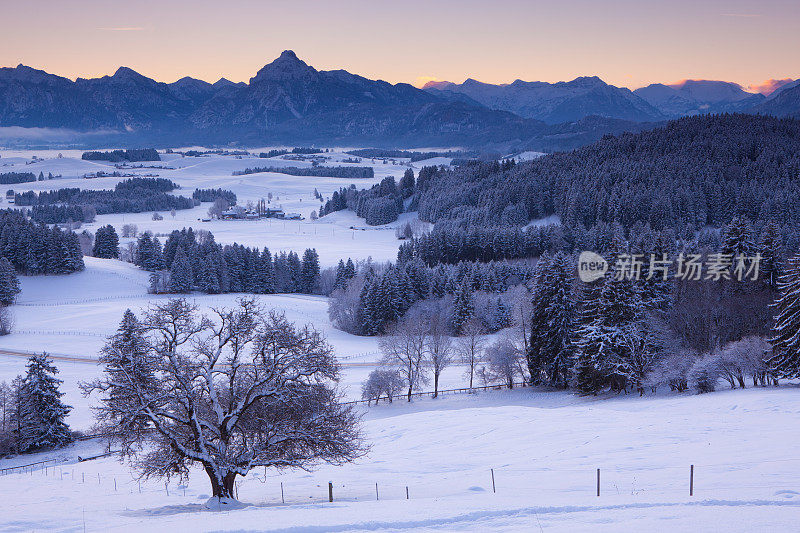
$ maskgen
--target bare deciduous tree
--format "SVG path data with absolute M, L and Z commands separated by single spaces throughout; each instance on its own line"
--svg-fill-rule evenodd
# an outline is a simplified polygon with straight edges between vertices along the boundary
M 411 395 L 414 389 L 428 382 L 423 365 L 425 358 L 428 333 L 426 325 L 420 320 L 414 319 L 404 319 L 392 327 L 387 335 L 379 339 L 379 345 L 383 354 L 383 363 L 390 366 L 396 366 L 407 388 L 407 400 L 411 402 Z
M 486 349 L 486 357 L 488 364 L 488 368 L 485 372 L 489 380 L 494 381 L 502 381 L 509 389 L 513 389 L 515 377 L 523 377 L 521 365 L 522 357 L 516 345 L 510 340 L 506 338 L 500 338 Z
M 136 238 L 138 235 L 138 226 L 135 224 L 124 224 L 122 227 L 121 234 L 123 238 Z
M 335 385 L 340 371 L 331 348 L 319 333 L 309 327 L 297 328 L 279 314 L 264 312 L 253 300 L 241 299 L 233 309 L 215 309 L 210 317 L 199 316 L 195 308 L 180 298 L 152 307 L 143 318 L 141 329 L 132 326 L 126 338 L 139 336 L 143 342 L 127 343 L 115 336 L 108 344 L 117 343 L 114 360 L 107 360 L 104 378 L 83 385 L 86 394 L 99 393 L 103 399 L 96 411 L 100 432 L 120 445 L 124 456 L 139 468 L 143 477 L 186 476 L 191 464 L 200 464 L 210 478 L 214 498 L 233 499 L 235 478 L 258 466 L 281 468 L 307 468 L 320 461 L 338 465 L 350 461 L 366 452 L 360 434 L 359 419 L 348 406 L 342 406 Z
M 0 336 L 4 336 L 10 334 L 13 328 L 14 324 L 14 318 L 13 314 L 11 310 L 8 306 L 4 306 L 0 305 Z
M 425 346 L 427 354 L 427 361 L 431 368 L 433 373 L 434 385 L 434 398 L 438 397 L 438 389 L 440 376 L 443 370 L 452 364 L 453 357 L 452 340 L 447 334 L 447 321 L 442 313 L 436 313 L 429 319 L 427 341 Z
M 469 387 L 473 388 L 476 366 L 480 360 L 486 343 L 485 335 L 485 329 L 480 321 L 476 319 L 470 319 L 462 328 L 462 336 L 457 338 L 455 349 L 462 363 L 467 366 L 466 374 L 469 378 Z

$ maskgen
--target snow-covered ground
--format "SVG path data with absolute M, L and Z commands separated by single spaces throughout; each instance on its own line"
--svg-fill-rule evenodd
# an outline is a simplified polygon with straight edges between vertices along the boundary
M 307 248 L 317 248 L 322 266 L 334 265 L 341 258 L 372 258 L 379 261 L 395 260 L 398 244 L 393 229 L 414 217 L 407 213 L 397 222 L 385 226 L 369 227 L 351 212 L 339 212 L 315 221 L 310 220 L 311 211 L 318 211 L 322 203 L 313 196 L 315 187 L 326 200 L 334 192 L 353 183 L 359 188 L 367 188 L 388 176 L 399 179 L 411 163 L 406 159 L 384 160 L 362 159 L 360 163 L 342 163 L 351 157 L 339 150 L 323 154 L 327 166 L 373 166 L 375 179 L 357 180 L 337 178 L 294 176 L 277 173 L 261 173 L 235 176 L 231 173 L 250 167 L 312 166 L 310 161 L 295 161 L 276 158 L 241 157 L 212 155 L 199 157 L 185 157 L 175 154 L 161 154 L 162 161 L 138 163 L 170 168 L 117 169 L 110 163 L 80 160 L 80 151 L 12 151 L 0 149 L 0 172 L 28 172 L 59 175 L 63 178 L 4 186 L 17 192 L 51 190 L 70 187 L 86 189 L 112 189 L 116 183 L 128 178 L 83 178 L 83 174 L 116 171 L 141 175 L 156 175 L 172 180 L 182 188 L 173 193 L 190 197 L 195 189 L 220 188 L 234 191 L 240 205 L 265 199 L 272 193 L 271 206 L 282 208 L 286 212 L 300 213 L 305 219 L 299 221 L 270 219 L 257 221 L 227 220 L 201 221 L 207 214 L 210 203 L 204 203 L 192 209 L 176 211 L 175 218 L 167 212 L 161 213 L 163 220 L 153 222 L 152 213 L 99 215 L 94 223 L 87 224 L 83 227 L 93 233 L 101 225 L 112 224 L 120 235 L 123 224 L 136 224 L 140 232 L 147 231 L 162 235 L 186 227 L 209 230 L 214 234 L 216 241 L 225 244 L 236 242 L 249 246 L 269 247 L 273 251 L 295 251 L 302 253 Z M 447 164 L 449 160 L 415 162 L 412 167 L 416 170 L 427 164 Z M 0 208 L 13 206 L 1 194 Z M 40 159 L 32 163 L 34 154 Z
M 205 473 L 193 470 L 187 482 L 137 481 L 127 466 L 110 457 L 83 462 L 77 460 L 104 452 L 100 441 L 81 442 L 65 450 L 0 460 L 0 531 L 348 531 L 586 531 L 657 530 L 794 531 L 800 518 L 800 444 L 792 432 L 800 411 L 800 392 L 796 386 L 700 394 L 579 398 L 569 393 L 525 389 L 443 397 L 364 408 L 364 430 L 373 450 L 355 464 L 309 472 L 253 472 L 239 483 L 239 498 L 251 506 L 238 511 L 213 511 L 203 507 L 210 491 Z M 387 227 L 370 228 L 349 212 L 338 212 L 313 222 L 307 216 L 321 204 L 312 195 L 315 187 L 326 197 L 352 180 L 290 176 L 274 173 L 232 176 L 231 172 L 250 166 L 310 164 L 274 159 L 222 157 L 184 158 L 170 154 L 161 164 L 175 168 L 133 170 L 171 179 L 183 187 L 177 194 L 190 195 L 196 187 L 233 189 L 241 203 L 274 195 L 273 204 L 307 217 L 301 221 L 204 221 L 208 203 L 152 222 L 151 213 L 104 215 L 86 228 L 133 223 L 159 234 L 189 226 L 212 230 L 218 242 L 270 247 L 271 251 L 317 249 L 324 267 L 344 258 L 385 260 L 394 258 L 399 244 L 392 229 L 412 214 Z M 147 294 L 147 273 L 121 261 L 86 258 L 87 271 L 67 276 L 21 277 L 22 293 L 12 308 L 16 324 L 13 333 L 0 339 L 0 381 L 9 380 L 24 371 L 25 358 L 7 352 L 47 351 L 56 355 L 66 403 L 75 407 L 67 420 L 74 429 L 91 430 L 93 400 L 82 397 L 77 384 L 97 376 L 102 369 L 92 361 L 128 307 L 138 313 L 165 297 Z M 328 320 L 326 298 L 302 295 L 257 296 L 264 306 L 281 310 L 294 322 L 312 324 L 326 335 L 344 366 L 342 384 L 349 398 L 360 397 L 360 385 L 379 357 L 377 339 L 353 336 L 334 329 Z M 0 151 L 0 172 L 23 171 L 63 174 L 60 180 L 6 186 L 19 191 L 67 187 L 110 188 L 121 178 L 82 179 L 82 173 L 115 170 L 104 163 L 80 161 L 80 152 L 18 152 Z M 374 161 L 375 180 L 358 180 L 357 187 L 366 187 L 388 175 L 401 176 L 408 161 Z M 200 310 L 233 304 L 241 295 L 195 295 L 188 297 Z M 441 388 L 464 386 L 463 366 L 446 369 Z M 46 466 L 3 475 L 3 468 L 50 459 Z M 689 467 L 695 464 L 695 495 L 688 496 Z M 333 165 L 347 157 L 341 150 L 327 154 Z M 333 481 L 335 502 L 327 503 L 327 481 Z M 601 468 L 601 497 L 596 496 L 596 469 Z M 414 167 L 448 161 L 415 162 Z M 30 163 L 33 154 L 45 160 Z
M 696 396 L 688 394 L 647 397 L 579 398 L 565 392 L 539 392 L 528 389 L 383 405 L 365 410 L 363 428 L 373 447 L 368 455 L 352 465 L 282 473 L 254 471 L 238 484 L 239 499 L 251 506 L 244 509 L 220 512 L 204 508 L 210 490 L 204 472 L 193 470 L 187 482 L 136 481 L 127 467 L 110 457 L 78 463 L 76 458 L 102 454 L 100 442 L 83 442 L 67 450 L 0 461 L 0 468 L 47 458 L 58 459 L 44 468 L 0 476 L 0 531 L 270 531 L 293 532 L 364 531 L 611 531 L 796 531 L 800 513 L 800 445 L 788 426 L 800 413 L 800 390 L 792 387 L 732 391 Z M 695 464 L 694 496 L 689 497 L 689 465 Z M 327 503 L 327 482 L 334 482 L 334 503 Z M 596 497 L 596 468 L 601 469 L 601 496 Z M 491 489 L 494 470 L 496 493 Z
M 136 224 L 140 232 L 148 230 L 163 236 L 174 230 L 189 227 L 212 231 L 217 242 L 269 248 L 274 252 L 294 250 L 301 254 L 307 247 L 317 248 L 322 267 L 335 265 L 341 259 L 395 260 L 399 243 L 393 229 L 415 218 L 415 213 L 403 214 L 396 223 L 371 228 L 350 211 L 336 212 L 313 222 L 309 215 L 322 204 L 313 195 L 315 188 L 326 198 L 340 188 L 355 183 L 358 188 L 368 187 L 389 175 L 399 178 L 411 164 L 408 159 L 363 159 L 358 163 L 342 162 L 352 157 L 339 149 L 323 154 L 327 165 L 361 165 L 374 167 L 375 179 L 366 180 L 296 176 L 277 173 L 260 173 L 234 177 L 232 172 L 250 167 L 311 166 L 311 162 L 269 158 L 210 155 L 199 157 L 183 157 L 177 154 L 161 154 L 162 161 L 142 164 L 169 168 L 121 169 L 122 174 L 155 175 L 172 180 L 182 187 L 174 193 L 189 197 L 196 188 L 224 188 L 236 193 L 240 204 L 272 197 L 271 205 L 302 214 L 305 220 L 205 221 L 210 204 L 206 203 L 189 210 L 177 210 L 174 217 L 165 211 L 163 220 L 152 221 L 152 213 L 99 215 L 95 222 L 82 226 L 92 232 L 102 225 L 113 224 L 120 235 L 124 224 Z M 0 351 L 35 352 L 46 351 L 62 358 L 56 359 L 68 403 L 76 408 L 68 419 L 72 427 L 86 430 L 91 424 L 90 403 L 79 394 L 78 383 L 98 374 L 100 368 L 91 362 L 66 360 L 62 356 L 93 359 L 117 326 L 125 309 L 140 313 L 152 303 L 169 297 L 148 295 L 148 274 L 121 261 L 86 258 L 87 271 L 68 276 L 21 277 L 22 292 L 13 310 L 15 325 L 13 334 L 0 338 Z M 283 311 L 290 320 L 302 324 L 309 323 L 324 333 L 345 365 L 342 384 L 349 398 L 360 398 L 360 385 L 374 365 L 379 358 L 377 340 L 355 336 L 334 329 L 327 318 L 327 298 L 303 295 L 272 295 L 257 297 L 264 306 Z M 29 172 L 62 176 L 56 179 L 6 186 L 18 192 L 62 188 L 109 189 L 124 178 L 82 178 L 88 173 L 117 171 L 111 163 L 80 160 L 81 151 L 48 151 L 0 150 L 0 172 Z M 212 307 L 231 306 L 243 295 L 230 294 L 213 296 L 197 294 L 190 297 L 202 312 Z M 9 381 L 24 370 L 25 358 L 0 353 L 0 381 Z M 444 374 L 441 387 L 463 386 L 463 369 L 455 366 Z M 415 169 L 427 164 L 448 164 L 449 158 L 413 163 Z M 13 207 L 0 194 L 0 207 Z M 256 148 L 252 153 L 269 150 Z M 121 239 L 122 246 L 131 239 Z
M 30 352 L 46 351 L 56 356 L 75 356 L 82 359 L 95 359 L 108 336 L 114 333 L 125 310 L 129 308 L 138 314 L 154 303 L 168 299 L 168 295 L 155 296 L 147 293 L 148 274 L 134 266 L 120 261 L 85 257 L 86 271 L 66 276 L 24 276 L 20 278 L 22 290 L 17 303 L 12 308 L 15 324 L 13 333 L 0 338 L 0 350 Z M 331 327 L 327 314 L 327 299 L 320 296 L 287 294 L 283 295 L 263 295 L 254 297 L 266 307 L 284 312 L 289 320 L 299 324 L 310 324 L 323 331 L 344 363 L 351 365 L 366 361 L 374 362 L 379 358 L 376 339 L 351 335 Z M 61 373 L 68 403 L 76 408 L 68 421 L 74 428 L 86 429 L 92 423 L 87 401 L 79 394 L 78 383 L 97 375 L 102 370 L 92 362 L 57 359 L 56 364 Z M 203 313 L 212 307 L 234 306 L 238 298 L 252 296 L 241 294 L 205 295 L 196 294 L 188 297 Z M 0 381 L 9 381 L 24 370 L 25 358 L 0 353 Z M 371 368 L 363 366 L 347 367 L 344 384 L 351 385 L 350 395 L 360 396 L 359 385 Z

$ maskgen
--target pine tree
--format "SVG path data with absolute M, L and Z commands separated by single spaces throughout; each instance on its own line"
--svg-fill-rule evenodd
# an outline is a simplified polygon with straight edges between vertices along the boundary
M 655 263 L 659 261 L 668 261 L 674 247 L 669 245 L 669 238 L 660 232 L 654 240 L 651 248 L 638 250 L 643 256 L 642 261 L 643 265 L 641 276 L 636 281 L 644 309 L 657 312 L 665 311 L 670 308 L 672 304 L 673 281 L 668 270 L 665 280 L 664 271 L 657 268 L 661 266 L 668 267 L 667 263 Z M 650 266 L 654 267 L 651 273 Z
M 383 326 L 383 322 L 380 316 L 379 302 L 381 297 L 380 292 L 379 279 L 370 276 L 366 278 L 360 294 L 357 320 L 363 334 L 371 336 L 380 334 Z
M 146 336 L 146 328 L 137 318 L 131 310 L 127 308 L 116 332 L 101 350 L 100 362 L 105 365 L 105 375 L 108 380 L 107 396 L 105 401 L 120 402 L 124 405 L 133 404 L 129 399 L 138 396 L 146 396 L 155 382 L 153 366 L 150 359 L 150 346 Z M 132 426 L 120 428 L 124 431 L 141 431 L 147 427 L 146 417 L 134 418 L 125 421 Z M 119 420 L 105 422 L 121 423 Z
M 753 255 L 756 249 L 749 223 L 745 218 L 737 217 L 731 221 L 724 232 L 721 253 L 735 257 L 741 255 L 749 257 Z
M 210 258 L 203 258 L 200 263 L 200 268 L 197 277 L 197 286 L 199 290 L 208 294 L 216 294 L 221 291 L 218 277 L 214 267 L 209 259 Z M 173 268 L 175 265 L 173 262 Z
M 113 226 L 107 225 L 98 229 L 95 235 L 95 239 L 93 249 L 93 256 L 100 258 L 119 258 L 119 249 L 118 251 L 119 241 L 118 236 Z
M 572 384 L 575 389 L 582 394 L 596 394 L 602 386 L 603 378 L 597 363 L 601 346 L 601 340 L 597 326 L 600 315 L 600 296 L 603 286 L 603 278 L 592 282 L 583 284 L 579 301 L 575 332 L 571 342 L 574 355 Z
M 20 291 L 20 285 L 13 265 L 4 257 L 0 257 L 0 304 L 5 305 L 12 305 Z
M 344 260 L 340 259 L 337 265 L 336 273 L 334 283 L 333 290 L 345 290 L 347 286 L 347 281 L 348 281 L 345 277 L 345 265 Z
M 179 247 L 171 266 L 168 287 L 168 292 L 173 293 L 186 293 L 191 292 L 193 281 L 192 269 L 182 247 Z
M 300 287 L 301 263 L 297 253 L 292 251 L 287 256 L 286 264 L 288 273 L 287 285 L 283 292 L 294 293 L 299 292 Z
M 27 366 L 27 372 L 20 385 L 19 428 L 20 451 L 26 452 L 63 446 L 70 443 L 73 439 L 65 419 L 72 408 L 63 404 L 61 400 L 63 393 L 58 390 L 61 381 L 54 376 L 59 372 L 52 364 L 47 354 L 30 356 Z
M 758 279 L 773 291 L 778 291 L 778 281 L 782 274 L 782 270 L 781 237 L 777 225 L 773 222 L 769 222 L 764 228 L 762 232 L 758 247 L 761 258 L 759 267 L 760 271 Z
M 153 238 L 151 232 L 145 232 L 138 238 L 134 263 L 138 266 L 148 271 L 155 271 L 164 268 L 162 252 L 160 243 L 157 238 Z
M 408 198 L 414 192 L 415 182 L 414 173 L 412 169 L 408 168 L 405 172 L 398 185 L 403 198 Z
M 800 254 L 788 261 L 785 272 L 779 280 L 779 296 L 773 307 L 777 312 L 773 329 L 773 335 L 770 341 L 773 347 L 773 355 L 767 363 L 779 377 L 794 379 L 800 377 Z
M 464 326 L 475 314 L 475 309 L 471 285 L 466 276 L 459 286 L 455 294 L 451 321 L 453 329 L 459 336 Z
M 268 248 L 265 247 L 261 253 L 259 265 L 259 275 L 261 292 L 265 294 L 272 294 L 276 292 L 275 283 L 275 273 L 271 254 Z
M 356 275 L 356 269 L 354 264 L 351 258 L 348 259 L 345 265 L 345 278 L 348 280 L 353 279 Z
M 300 276 L 300 292 L 307 294 L 315 294 L 319 286 L 320 274 L 319 257 L 315 249 L 306 249 L 302 262 Z
M 572 298 L 573 268 L 567 256 L 560 252 L 551 258 L 543 256 L 537 265 L 532 301 L 532 312 L 530 322 L 530 336 L 527 360 L 532 383 L 546 383 L 553 386 L 566 387 L 570 377 L 572 345 L 571 341 L 574 331 L 574 303 Z

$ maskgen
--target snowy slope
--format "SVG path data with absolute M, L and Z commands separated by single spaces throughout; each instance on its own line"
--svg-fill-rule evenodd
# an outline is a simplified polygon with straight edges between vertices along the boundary
M 313 194 L 315 188 L 327 200 L 333 192 L 354 182 L 358 188 L 367 188 L 388 176 L 400 177 L 408 167 L 393 160 L 375 160 L 363 159 L 361 163 L 341 163 L 350 156 L 339 150 L 322 154 L 329 159 L 328 165 L 373 166 L 376 178 L 368 180 L 354 180 L 338 178 L 292 176 L 278 173 L 261 173 L 237 176 L 231 174 L 249 167 L 311 166 L 310 161 L 295 161 L 273 158 L 219 156 L 185 157 L 175 154 L 161 154 L 162 161 L 142 164 L 170 167 L 172 169 L 123 169 L 122 173 L 153 174 L 172 180 L 182 187 L 173 194 L 190 196 L 196 188 L 222 188 L 234 191 L 241 206 L 273 195 L 271 207 L 280 207 L 286 212 L 300 213 L 305 219 L 298 221 L 281 221 L 272 219 L 256 221 L 201 221 L 207 214 L 210 203 L 205 203 L 192 209 L 176 211 L 175 217 L 163 212 L 163 220 L 153 222 L 151 213 L 99 215 L 94 223 L 84 225 L 84 229 L 94 233 L 101 225 L 112 224 L 120 234 L 123 224 L 136 224 L 140 232 L 147 231 L 164 235 L 176 229 L 191 227 L 212 231 L 217 242 L 228 244 L 235 242 L 248 246 L 269 247 L 271 251 L 296 251 L 301 254 L 307 247 L 317 248 L 322 266 L 335 265 L 340 258 L 365 259 L 369 257 L 379 261 L 394 260 L 399 243 L 391 230 L 406 219 L 383 227 L 370 227 L 351 213 L 337 213 L 333 219 L 310 220 L 311 211 L 318 211 L 322 204 Z M 10 185 L 5 187 L 20 192 L 30 190 L 39 191 L 70 187 L 86 189 L 110 189 L 125 178 L 81 178 L 84 174 L 97 171 L 113 172 L 117 170 L 112 164 L 80 160 L 80 153 L 66 152 L 59 159 L 57 151 L 0 151 L 0 172 L 27 172 L 62 175 L 61 179 Z M 0 196 L 0 208 L 13 206 Z M 42 160 L 31 163 L 34 154 Z
M 351 465 L 299 472 L 254 471 L 238 485 L 239 499 L 251 506 L 241 510 L 216 512 L 203 507 L 210 491 L 204 472 L 193 470 L 187 484 L 175 479 L 166 484 L 156 480 L 138 483 L 126 467 L 112 458 L 77 463 L 75 457 L 103 453 L 100 444 L 80 443 L 74 449 L 28 457 L 33 460 L 55 457 L 60 460 L 45 470 L 0 476 L 0 498 L 8 504 L 0 517 L 0 529 L 15 531 L 48 529 L 54 531 L 401 531 L 666 531 L 793 531 L 800 516 L 800 444 L 777 430 L 800 411 L 798 389 L 785 387 L 693 395 L 580 399 L 568 393 L 524 390 L 383 405 L 365 412 L 364 429 L 373 446 L 368 456 Z M 689 464 L 695 464 L 695 493 L 688 496 Z M 327 481 L 333 481 L 335 503 L 327 503 Z M 596 496 L 596 468 L 601 468 L 601 497 Z M 0 468 L 21 463 L 19 458 L 0 462 Z M 497 492 L 492 491 L 492 468 Z M 281 504 L 281 482 L 285 503 Z

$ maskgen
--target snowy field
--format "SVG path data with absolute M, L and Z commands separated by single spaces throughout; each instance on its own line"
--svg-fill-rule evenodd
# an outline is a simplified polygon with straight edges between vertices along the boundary
M 105 224 L 113 224 L 120 235 L 123 224 L 136 224 L 140 232 L 149 231 L 162 236 L 187 226 L 212 231 L 217 242 L 270 248 L 274 252 L 294 250 L 301 255 L 307 247 L 317 248 L 322 266 L 334 266 L 340 258 L 395 260 L 399 244 L 394 229 L 416 215 L 404 214 L 392 225 L 369 227 L 351 211 L 340 211 L 312 222 L 309 215 L 322 204 L 312 196 L 315 188 L 326 198 L 340 188 L 355 183 L 358 188 L 368 187 L 388 176 L 400 177 L 409 166 L 416 170 L 425 165 L 450 163 L 446 157 L 412 163 L 407 159 L 362 159 L 360 163 L 343 163 L 350 157 L 341 149 L 322 154 L 330 166 L 342 165 L 373 166 L 376 178 L 368 180 L 296 176 L 269 172 L 232 177 L 232 172 L 255 166 L 311 166 L 311 162 L 270 158 L 222 156 L 183 157 L 177 154 L 161 154 L 162 161 L 142 164 L 169 167 L 119 170 L 140 175 L 157 174 L 182 186 L 175 194 L 190 196 L 196 188 L 223 188 L 236 192 L 239 205 L 273 196 L 271 205 L 302 214 L 303 221 L 269 219 L 257 221 L 233 220 L 204 222 L 210 203 L 204 203 L 192 209 L 176 211 L 175 217 L 164 211 L 162 221 L 152 221 L 152 213 L 102 215 L 82 227 L 92 232 Z M 108 336 L 114 333 L 126 308 L 139 313 L 155 302 L 169 297 L 148 294 L 148 274 L 125 262 L 85 257 L 86 271 L 70 276 L 20 276 L 22 291 L 13 310 L 15 325 L 13 334 L 0 338 L 0 381 L 9 381 L 24 370 L 25 358 L 1 353 L 5 350 L 22 353 L 47 351 L 55 356 L 70 404 L 76 408 L 68 419 L 73 428 L 86 429 L 92 424 L 88 402 L 78 393 L 78 383 L 97 375 L 102 370 L 93 362 Z M 348 398 L 360 398 L 360 385 L 379 358 L 377 339 L 353 336 L 332 328 L 327 315 L 327 298 L 293 294 L 256 297 L 266 307 L 285 312 L 288 319 L 299 324 L 310 324 L 324 332 L 344 365 L 342 385 Z M 89 173 L 117 171 L 113 164 L 80 160 L 81 151 L 22 151 L 0 150 L 0 172 L 29 172 L 63 176 L 57 179 L 6 186 L 18 192 L 64 188 L 109 189 L 124 178 L 82 178 Z M 195 294 L 189 298 L 201 311 L 234 305 L 241 294 L 209 295 Z M 463 368 L 453 367 L 442 376 L 442 387 L 463 386 Z M 0 195 L 1 207 L 13 207 Z M 270 149 L 255 148 L 253 154 Z M 131 239 L 121 239 L 122 246 Z
M 322 203 L 313 196 L 315 187 L 326 200 L 333 192 L 354 182 L 359 189 L 367 188 L 388 176 L 394 176 L 397 181 L 409 166 L 416 171 L 426 165 L 450 163 L 448 158 L 441 158 L 411 163 L 409 159 L 383 160 L 362 159 L 360 163 L 343 163 L 342 160 L 352 157 L 338 150 L 321 155 L 327 158 L 326 166 L 373 166 L 375 179 L 353 179 L 298 176 L 275 173 L 260 173 L 233 177 L 232 172 L 254 167 L 311 166 L 311 161 L 295 161 L 278 158 L 241 157 L 213 155 L 198 157 L 185 157 L 175 154 L 161 154 L 162 161 L 137 163 L 170 168 L 116 169 L 112 163 L 80 160 L 80 151 L 13 151 L 0 149 L 0 173 L 16 172 L 50 173 L 63 178 L 4 186 L 17 192 L 51 190 L 72 187 L 87 189 L 113 189 L 116 183 L 128 178 L 83 178 L 84 174 L 116 171 L 141 175 L 154 175 L 171 180 L 181 186 L 173 194 L 190 197 L 195 189 L 220 188 L 234 191 L 240 205 L 274 196 L 269 206 L 282 208 L 286 213 L 300 213 L 305 219 L 298 221 L 270 219 L 256 221 L 228 220 L 201 221 L 207 214 L 210 203 L 204 203 L 192 209 L 176 211 L 174 219 L 168 212 L 161 213 L 163 220 L 153 221 L 151 212 L 132 214 L 113 214 L 97 216 L 96 221 L 82 227 L 92 232 L 106 224 L 112 224 L 120 235 L 123 224 L 136 224 L 140 232 L 149 231 L 162 235 L 186 227 L 210 230 L 218 243 L 227 244 L 235 242 L 248 246 L 269 247 L 271 251 L 296 251 L 301 254 L 307 248 L 317 248 L 322 266 L 335 265 L 341 257 L 364 258 L 371 257 L 376 261 L 395 260 L 398 244 L 393 230 L 408 221 L 411 215 L 405 215 L 397 222 L 385 226 L 369 227 L 351 212 L 339 212 L 315 221 L 309 219 L 312 211 L 318 211 Z M 0 194 L 0 208 L 13 206 Z M 264 148 L 251 150 L 256 154 Z M 32 156 L 40 158 L 33 163 Z
M 127 467 L 108 457 L 80 463 L 76 459 L 103 453 L 99 442 L 84 442 L 63 451 L 0 461 L 0 468 L 35 460 L 56 459 L 45 468 L 0 476 L 0 498 L 7 503 L 0 517 L 1 531 L 269 531 L 292 532 L 367 531 L 610 531 L 795 531 L 800 517 L 800 445 L 785 425 L 800 415 L 800 395 L 793 387 L 722 392 L 698 396 L 688 394 L 644 397 L 577 398 L 569 393 L 519 390 L 383 405 L 365 410 L 364 429 L 373 446 L 368 456 L 351 465 L 281 473 L 254 471 L 238 484 L 239 498 L 248 508 L 220 512 L 204 507 L 210 491 L 205 474 L 196 469 L 185 484 L 179 480 L 136 482 Z M 689 496 L 689 464 L 695 464 L 694 496 Z M 334 503 L 327 503 L 327 482 L 334 482 Z M 601 469 L 601 496 L 596 497 L 596 468 Z M 494 469 L 496 493 L 491 489 Z
M 249 506 L 237 511 L 218 511 L 204 507 L 211 490 L 204 472 L 193 471 L 188 480 L 138 482 L 130 470 L 111 456 L 83 462 L 77 459 L 104 453 L 100 441 L 84 441 L 64 450 L 0 460 L 0 531 L 280 531 L 285 532 L 372 531 L 586 531 L 657 530 L 792 531 L 800 518 L 800 446 L 790 430 L 800 415 L 800 395 L 797 386 L 695 394 L 579 398 L 570 393 L 526 389 L 453 396 L 361 409 L 371 452 L 355 464 L 303 472 L 254 471 L 238 484 L 239 499 Z M 334 265 L 340 258 L 394 260 L 398 245 L 393 229 L 408 217 L 385 227 L 368 227 L 351 212 L 338 212 L 313 222 L 308 217 L 321 203 L 312 196 L 315 187 L 325 197 L 353 180 L 291 176 L 274 173 L 232 176 L 231 172 L 251 166 L 310 165 L 306 162 L 214 156 L 190 159 L 168 154 L 160 164 L 174 169 L 133 169 L 138 174 L 156 173 L 181 185 L 177 194 L 190 196 L 196 187 L 233 189 L 242 204 L 273 195 L 273 204 L 306 217 L 300 221 L 202 221 L 209 203 L 152 222 L 151 213 L 106 215 L 85 226 L 90 232 L 109 222 L 118 229 L 129 223 L 161 235 L 188 226 L 212 230 L 218 242 L 299 251 L 315 246 L 324 266 Z M 169 297 L 147 294 L 148 274 L 121 261 L 86 258 L 86 271 L 68 276 L 20 277 L 22 292 L 12 309 L 16 325 L 11 335 L 0 338 L 0 381 L 8 381 L 24 371 L 25 357 L 4 352 L 49 352 L 55 355 L 66 403 L 75 407 L 67 420 L 74 429 L 92 431 L 91 402 L 79 393 L 78 383 L 98 376 L 101 369 L 94 361 L 107 336 L 114 332 L 126 308 L 139 313 L 155 302 Z M 256 296 L 265 307 L 281 310 L 293 322 L 312 325 L 325 334 L 343 365 L 342 386 L 348 398 L 360 398 L 360 385 L 379 358 L 377 339 L 352 336 L 333 328 L 327 317 L 327 298 L 304 295 Z M 114 171 L 113 166 L 80 160 L 80 152 L 0 152 L 0 172 L 23 171 L 63 174 L 59 180 L 6 186 L 17 191 L 58 189 L 63 187 L 110 188 L 122 178 L 82 179 L 85 172 Z M 391 175 L 400 178 L 409 161 L 364 160 L 375 168 L 376 179 L 355 182 L 360 189 Z M 200 310 L 233 305 L 241 295 L 193 295 L 188 297 Z M 445 370 L 440 388 L 464 386 L 464 367 L 455 366 Z M 45 460 L 46 466 L 3 474 L 3 468 Z M 695 464 L 695 494 L 689 497 L 689 467 Z M 336 151 L 326 154 L 334 165 L 348 156 Z M 334 482 L 334 503 L 327 503 L 327 482 Z M 596 497 L 596 469 L 601 468 L 601 497 Z M 448 160 L 414 162 L 415 168 Z M 30 164 L 33 154 L 45 159 Z

